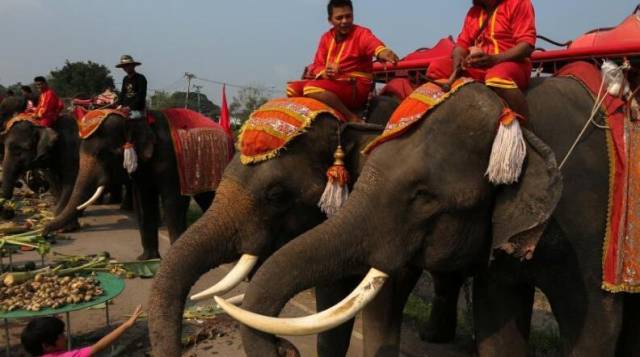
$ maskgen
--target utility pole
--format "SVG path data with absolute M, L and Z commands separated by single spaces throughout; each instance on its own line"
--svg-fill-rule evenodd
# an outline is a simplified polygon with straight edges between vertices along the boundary
M 200 114 L 201 112 L 201 92 L 202 86 L 200 85 L 194 85 L 195 91 L 197 94 L 197 110 Z
M 187 79 L 187 89 L 185 101 L 185 109 L 188 109 L 188 104 L 190 92 L 191 84 L 191 80 L 196 77 L 195 76 L 194 74 L 187 72 L 185 72 L 185 76 Z

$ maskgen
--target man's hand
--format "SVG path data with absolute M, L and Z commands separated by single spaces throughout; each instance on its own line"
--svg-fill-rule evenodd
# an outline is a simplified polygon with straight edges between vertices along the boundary
M 337 64 L 333 63 L 327 64 L 325 71 L 322 77 L 325 79 L 331 79 L 335 77 L 338 73 L 338 68 Z
M 468 56 L 465 60 L 467 66 L 477 68 L 487 68 L 492 67 L 500 62 L 496 56 L 487 54 L 482 52 L 476 54 Z
M 397 64 L 400 59 L 399 58 L 393 51 L 389 49 L 384 50 L 378 54 L 378 59 L 384 62 L 392 63 L 393 65 Z

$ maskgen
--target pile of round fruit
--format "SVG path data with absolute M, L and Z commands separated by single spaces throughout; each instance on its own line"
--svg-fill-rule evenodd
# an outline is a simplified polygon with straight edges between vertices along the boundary
M 89 277 L 77 276 L 77 277 L 37 274 L 34 278 L 19 285 L 11 286 L 4 286 L 0 287 L 0 311 L 8 312 L 16 310 L 38 311 L 47 308 L 51 308 L 55 309 L 63 306 L 67 304 L 75 304 L 89 301 L 103 294 L 99 281 L 93 277 Z

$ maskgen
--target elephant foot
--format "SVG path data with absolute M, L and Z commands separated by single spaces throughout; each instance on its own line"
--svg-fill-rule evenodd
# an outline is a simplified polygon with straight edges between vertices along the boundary
M 58 231 L 60 233 L 69 233 L 77 231 L 81 228 L 81 226 L 77 219 L 76 219 L 71 222 Z
M 159 252 L 157 251 L 150 252 L 148 251 L 144 251 L 141 255 L 137 257 L 137 260 L 142 261 L 144 261 L 154 259 L 159 259 L 161 258 Z
M 284 339 L 280 338 L 278 338 L 277 346 L 278 350 L 278 353 L 280 357 L 301 357 L 300 353 L 296 347 L 290 342 Z
M 419 333 L 421 339 L 431 343 L 448 343 L 453 341 L 455 337 L 457 321 L 456 322 L 457 314 L 455 303 L 441 302 L 436 298 L 433 305 L 429 319 L 426 326 Z
M 120 207 L 121 210 L 131 212 L 134 210 L 132 201 L 126 199 L 121 202 Z

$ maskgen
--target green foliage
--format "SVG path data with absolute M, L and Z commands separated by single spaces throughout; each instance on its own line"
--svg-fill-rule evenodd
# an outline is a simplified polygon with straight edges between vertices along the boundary
M 80 95 L 95 96 L 101 93 L 107 88 L 114 86 L 114 81 L 109 69 L 106 66 L 89 61 L 87 62 L 71 62 L 67 60 L 61 69 L 56 69 L 50 72 L 49 81 L 50 85 L 60 97 L 75 97 Z
M 122 268 L 134 276 L 140 278 L 153 278 L 157 272 L 160 264 L 159 258 L 154 260 L 141 261 L 133 262 L 127 262 L 121 263 Z
M 265 89 L 252 87 L 250 87 L 241 89 L 233 99 L 229 106 L 229 110 L 232 117 L 232 128 L 234 131 L 238 130 L 249 117 L 251 113 L 257 109 L 269 99 Z
M 5 86 L 0 85 L 0 95 L 6 95 L 9 90 L 13 91 L 16 96 L 22 95 L 21 94 L 21 88 L 24 84 L 22 82 L 18 82 L 11 85 L 5 87 Z M 32 88 L 33 90 L 33 85 Z
M 411 294 L 408 299 L 403 312 L 404 316 L 414 321 L 419 325 L 424 325 L 428 320 L 429 316 L 431 312 L 431 304 L 426 302 L 418 296 Z
M 160 110 L 170 108 L 183 108 L 185 105 L 186 92 L 181 91 L 170 93 L 163 91 L 157 91 L 150 97 L 151 109 Z M 217 118 L 220 113 L 220 107 L 215 104 L 204 94 L 191 92 L 189 95 L 188 108 L 199 112 L 211 118 Z

